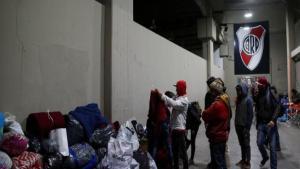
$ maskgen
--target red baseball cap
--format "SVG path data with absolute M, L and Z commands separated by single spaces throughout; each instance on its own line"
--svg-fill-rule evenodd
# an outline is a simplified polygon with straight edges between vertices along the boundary
M 181 95 L 185 95 L 186 93 L 186 81 L 184 80 L 180 80 L 178 81 L 177 81 L 176 85 L 174 85 L 178 90 L 177 91 L 178 93 L 176 94 Z

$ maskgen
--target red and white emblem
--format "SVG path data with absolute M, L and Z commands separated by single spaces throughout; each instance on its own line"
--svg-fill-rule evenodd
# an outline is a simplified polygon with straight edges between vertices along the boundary
M 259 26 L 251 27 L 241 27 L 237 30 L 236 34 L 238 39 L 239 47 L 239 52 L 241 59 L 246 67 L 251 71 L 255 69 L 259 64 L 261 60 L 264 48 L 264 40 L 266 31 L 264 27 L 260 25 Z

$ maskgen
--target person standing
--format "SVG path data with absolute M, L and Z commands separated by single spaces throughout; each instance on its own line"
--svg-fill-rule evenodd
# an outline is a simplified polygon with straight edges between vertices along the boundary
M 257 143 L 258 147 L 263 159 L 260 163 L 260 167 L 263 167 L 265 164 L 269 159 L 268 153 L 267 152 L 265 148 L 265 143 L 269 144 L 270 146 L 270 159 L 271 157 L 270 163 L 271 169 L 277 169 L 277 167 L 276 140 L 277 124 L 276 125 L 278 113 L 277 108 L 278 110 L 278 106 L 277 102 L 275 98 L 272 94 L 270 90 L 270 85 L 266 78 L 264 77 L 260 77 L 257 81 L 257 89 L 254 96 L 253 97 L 255 104 L 256 115 L 257 123 Z
M 275 98 L 278 104 L 280 103 L 279 95 L 278 94 L 277 90 L 275 86 L 271 86 L 270 89 L 270 90 L 272 94 Z M 280 138 L 278 128 L 277 129 L 275 135 L 276 133 L 276 151 L 281 151 L 280 140 Z M 278 112 L 278 116 L 282 116 L 283 113 L 282 113 L 280 109 L 278 109 L 279 113 Z
M 296 89 L 292 89 L 291 92 L 292 93 L 291 100 L 294 104 L 296 104 L 300 103 L 300 94 Z
M 248 88 L 247 84 L 243 83 L 242 83 L 236 86 L 236 88 L 237 97 L 236 102 L 235 126 L 238 139 L 241 149 L 242 158 L 236 165 L 244 168 L 247 169 L 251 167 L 250 163 L 251 157 L 250 136 L 250 131 L 252 123 L 253 117 L 253 102 L 252 98 L 248 95 Z
M 194 162 L 194 158 L 196 146 L 196 138 L 201 122 L 201 113 L 202 111 L 200 106 L 198 102 L 196 101 L 189 103 L 187 114 L 187 118 L 186 129 L 191 131 L 191 136 L 190 141 L 186 136 L 187 150 L 190 144 L 191 146 L 191 155 L 189 160 L 189 164 L 191 165 L 195 164 Z
M 185 139 L 186 131 L 186 120 L 189 101 L 188 100 L 186 90 L 186 81 L 182 80 L 178 80 L 175 86 L 177 95 L 173 98 L 171 98 L 165 95 L 166 94 L 161 94 L 156 88 L 156 90 L 160 95 L 162 100 L 163 100 L 166 105 L 172 108 L 171 119 L 171 130 L 172 148 L 174 164 L 174 169 L 179 169 L 179 157 L 182 157 L 184 169 L 188 169 L 188 156 L 187 156 Z
M 205 108 L 203 109 L 206 109 L 214 102 L 215 98 L 215 97 L 212 93 L 209 86 L 210 86 L 210 85 L 216 78 L 212 76 L 211 77 L 210 76 L 206 82 L 209 90 L 207 92 L 205 96 Z
M 202 112 L 202 117 L 205 123 L 206 129 L 206 135 L 208 138 L 210 145 L 211 159 L 211 164 L 207 167 L 214 169 L 227 169 L 225 157 L 225 149 L 229 134 L 229 130 L 228 125 L 230 118 L 230 107 L 228 94 L 224 93 L 224 89 L 222 81 L 216 78 L 209 86 L 213 96 L 216 98 L 212 104 L 206 109 Z

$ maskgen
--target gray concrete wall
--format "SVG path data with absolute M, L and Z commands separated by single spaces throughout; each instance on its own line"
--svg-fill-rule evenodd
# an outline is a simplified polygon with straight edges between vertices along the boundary
M 295 25 L 295 47 L 300 46 L 300 20 L 298 20 Z M 296 84 L 295 85 L 297 90 L 300 91 L 300 63 L 299 60 L 296 64 L 295 62 L 296 72 L 296 81 L 295 79 Z
M 0 5 L 0 77 L 1 81 L 0 88 L 0 111 L 13 112 L 19 121 L 24 121 L 28 114 L 32 112 L 51 110 L 59 110 L 66 114 L 76 106 L 86 104 L 90 102 L 95 102 L 102 105 L 102 96 L 103 86 L 101 82 L 103 75 L 102 66 L 103 60 L 103 16 L 104 7 L 99 3 L 93 0 L 1 0 Z
M 267 77 L 271 81 L 272 85 L 276 86 L 279 92 L 287 92 L 287 70 L 286 47 L 285 24 L 285 9 L 283 5 L 270 4 L 272 5 L 266 5 L 258 6 L 253 12 L 254 15 L 253 18 L 247 20 L 243 17 L 244 11 L 231 11 L 225 12 L 224 18 L 224 22 L 229 24 L 228 30 L 226 35 L 228 39 L 229 49 L 229 58 L 224 59 L 225 80 L 228 90 L 229 94 L 232 98 L 236 96 L 235 87 L 237 83 L 238 76 L 234 74 L 234 50 L 233 23 L 243 23 L 259 21 L 269 21 L 270 37 L 270 74 L 261 75 Z
M 134 116 L 142 123 L 146 122 L 149 104 L 150 89 L 158 88 L 163 92 L 167 90 L 176 91 L 172 85 L 179 79 L 185 79 L 188 85 L 187 92 L 190 100 L 198 100 L 203 105 L 204 101 L 204 97 L 206 90 L 206 61 L 199 57 L 167 40 L 145 28 L 133 21 L 133 0 L 112 0 L 112 78 L 112 112 L 112 120 L 117 120 L 124 121 Z

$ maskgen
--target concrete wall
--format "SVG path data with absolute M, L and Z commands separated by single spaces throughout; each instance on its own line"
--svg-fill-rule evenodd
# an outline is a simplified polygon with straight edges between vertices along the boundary
M 203 106 L 204 101 L 204 97 L 206 90 L 206 61 L 156 34 L 138 24 L 133 21 L 133 0 L 112 0 L 112 47 L 112 85 L 111 106 L 112 120 L 117 120 L 124 121 L 133 116 L 137 118 L 140 122 L 145 123 L 147 118 L 149 103 L 150 90 L 157 88 L 162 92 L 169 90 L 175 92 L 175 88 L 172 86 L 178 79 L 185 79 L 188 85 L 187 92 L 190 100 L 199 100 Z
M 50 110 L 59 110 L 66 114 L 76 106 L 86 104 L 90 102 L 95 102 L 102 105 L 102 97 L 103 85 L 101 84 L 103 73 L 102 69 L 103 49 L 103 16 L 104 7 L 99 3 L 93 0 L 1 0 L 0 5 L 0 77 L 1 81 L 0 88 L 0 111 L 5 111 L 14 113 L 19 121 L 23 121 L 29 113 L 34 112 Z
M 295 25 L 295 47 L 300 46 L 300 20 L 298 20 Z M 295 62 L 296 72 L 296 81 L 295 79 L 296 84 L 295 85 L 297 90 L 300 91 L 300 63 L 299 60 L 296 64 Z
M 228 23 L 228 30 L 226 35 L 228 39 L 229 51 L 230 58 L 224 59 L 225 82 L 227 86 L 229 95 L 236 96 L 234 87 L 236 86 L 238 76 L 234 75 L 234 50 L 233 23 L 243 23 L 259 21 L 269 21 L 270 37 L 270 74 L 262 75 L 267 77 L 271 81 L 272 85 L 276 86 L 279 92 L 287 92 L 287 70 L 286 66 L 287 62 L 286 55 L 286 47 L 285 24 L 285 9 L 283 5 L 270 4 L 272 5 L 266 5 L 258 6 L 253 12 L 254 15 L 253 18 L 247 20 L 243 17 L 244 11 L 229 11 L 225 12 L 224 18 L 224 22 Z

